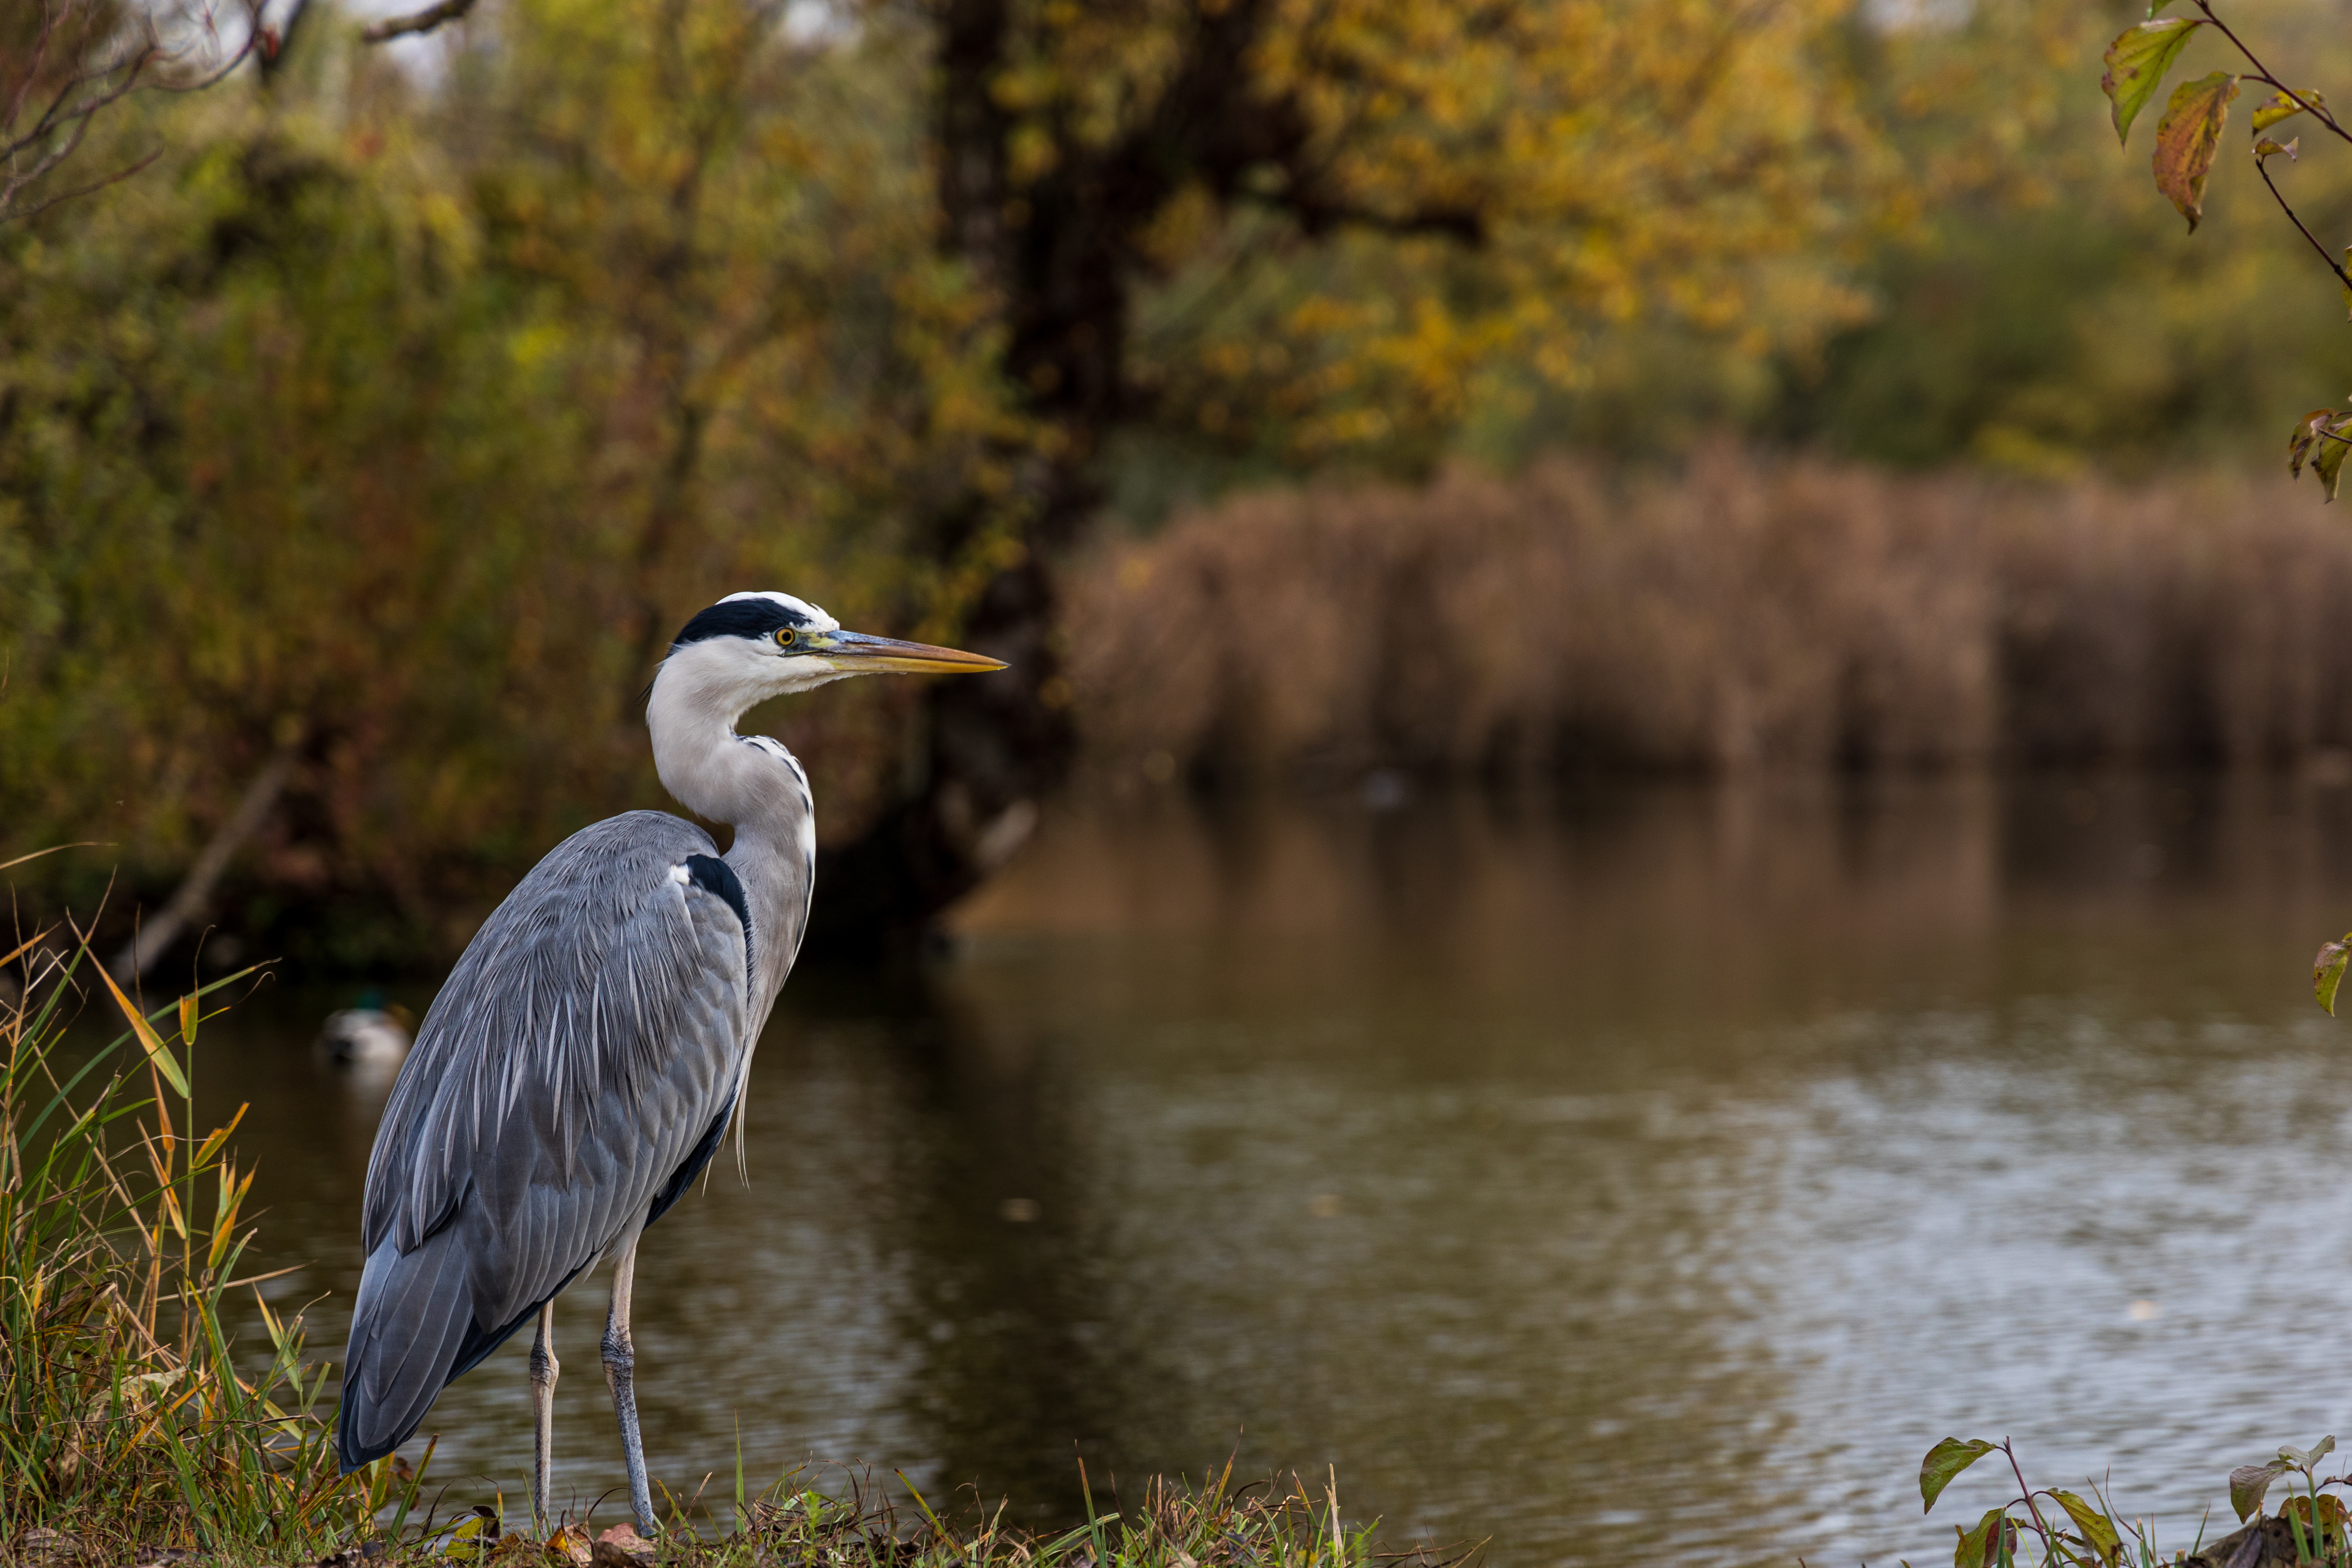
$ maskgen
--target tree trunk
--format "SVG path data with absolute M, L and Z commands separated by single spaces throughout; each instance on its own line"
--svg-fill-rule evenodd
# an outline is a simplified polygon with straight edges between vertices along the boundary
M 1060 619 L 1055 567 L 1099 503 L 1096 465 L 1106 437 L 1136 409 L 1124 373 L 1134 282 L 1145 267 L 1140 240 L 1171 198 L 1196 186 L 1223 205 L 1251 198 L 1281 205 L 1309 236 L 1349 222 L 1478 240 L 1480 216 L 1465 212 L 1376 214 L 1356 211 L 1323 184 L 1327 172 L 1310 153 L 1307 116 L 1291 96 L 1262 92 L 1249 63 L 1272 15 L 1270 0 L 1202 0 L 1189 18 L 1181 59 L 1150 108 L 1108 143 L 1087 142 L 1060 110 L 1047 110 L 1024 127 L 997 91 L 1013 51 L 1015 0 L 942 0 L 932 126 L 943 244 L 996 297 L 1006 330 L 1001 374 L 1050 439 L 1006 458 L 1016 470 L 1022 558 L 989 581 L 965 628 L 964 642 L 1013 666 L 1002 675 L 935 683 L 919 708 L 909 785 L 862 839 L 824 857 L 809 939 L 821 949 L 903 943 L 1007 858 L 1034 826 L 1042 798 L 1067 777 L 1076 745 L 1054 637 Z M 972 492 L 935 521 L 929 544 L 938 561 L 953 561 L 1003 503 Z M 1055 135 L 1055 157 L 1016 188 L 1010 174 L 1015 132 Z M 1253 171 L 1280 170 L 1265 194 L 1244 197 Z

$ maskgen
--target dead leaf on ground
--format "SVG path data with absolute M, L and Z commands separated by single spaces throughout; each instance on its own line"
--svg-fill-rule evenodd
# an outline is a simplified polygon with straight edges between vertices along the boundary
M 624 1524 L 608 1529 L 596 1537 L 593 1549 L 592 1561 L 595 1568 L 654 1568 L 656 1550 L 654 1543 L 646 1540 L 631 1525 Z

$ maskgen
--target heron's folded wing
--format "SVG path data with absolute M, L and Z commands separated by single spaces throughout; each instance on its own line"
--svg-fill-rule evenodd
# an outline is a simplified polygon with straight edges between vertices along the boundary
M 488 1328 L 543 1298 L 625 1232 L 732 1103 L 748 1008 L 748 936 L 734 905 L 686 870 L 689 858 L 714 852 L 701 831 L 667 814 L 639 812 L 595 824 L 552 850 L 487 921 L 431 1007 L 394 1091 L 369 1173 L 363 1235 L 371 1253 L 389 1237 L 404 1254 L 451 1224 L 464 1226 L 478 1321 Z

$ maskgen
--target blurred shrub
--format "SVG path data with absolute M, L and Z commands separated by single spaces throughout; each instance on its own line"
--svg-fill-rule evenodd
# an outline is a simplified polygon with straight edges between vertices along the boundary
M 1510 482 L 1458 470 L 1427 489 L 1326 487 L 1244 497 L 1097 555 L 1073 589 L 1072 670 L 1090 745 L 1105 765 L 1215 781 L 1342 777 L 1381 764 L 1457 775 L 1614 768 L 1922 767 L 1984 763 L 2276 763 L 2352 744 L 2352 652 L 2329 632 L 2352 614 L 2352 534 L 2283 477 L 2255 485 L 2178 477 L 2158 487 L 2083 481 L 2059 489 L 1964 475 L 1906 479 L 1879 470 L 1717 450 L 1678 477 L 1635 478 L 1555 459 Z

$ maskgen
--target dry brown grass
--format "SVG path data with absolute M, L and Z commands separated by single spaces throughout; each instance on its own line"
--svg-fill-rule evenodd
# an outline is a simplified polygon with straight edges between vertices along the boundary
M 1340 776 L 1372 766 L 1506 773 L 1583 768 L 1935 767 L 1983 762 L 2287 763 L 2352 743 L 2352 521 L 2309 489 L 2199 476 L 2128 489 L 2093 480 L 2054 489 L 1968 476 L 1905 478 L 1853 467 L 1717 450 L 1675 479 L 1614 478 L 1591 463 L 1555 462 L 1511 482 L 1459 472 L 1423 490 L 1330 488 L 1248 496 L 1092 558 L 1075 584 L 1069 631 L 1073 682 L 1093 752 L 1115 768 L 1147 763 L 1210 777 Z

